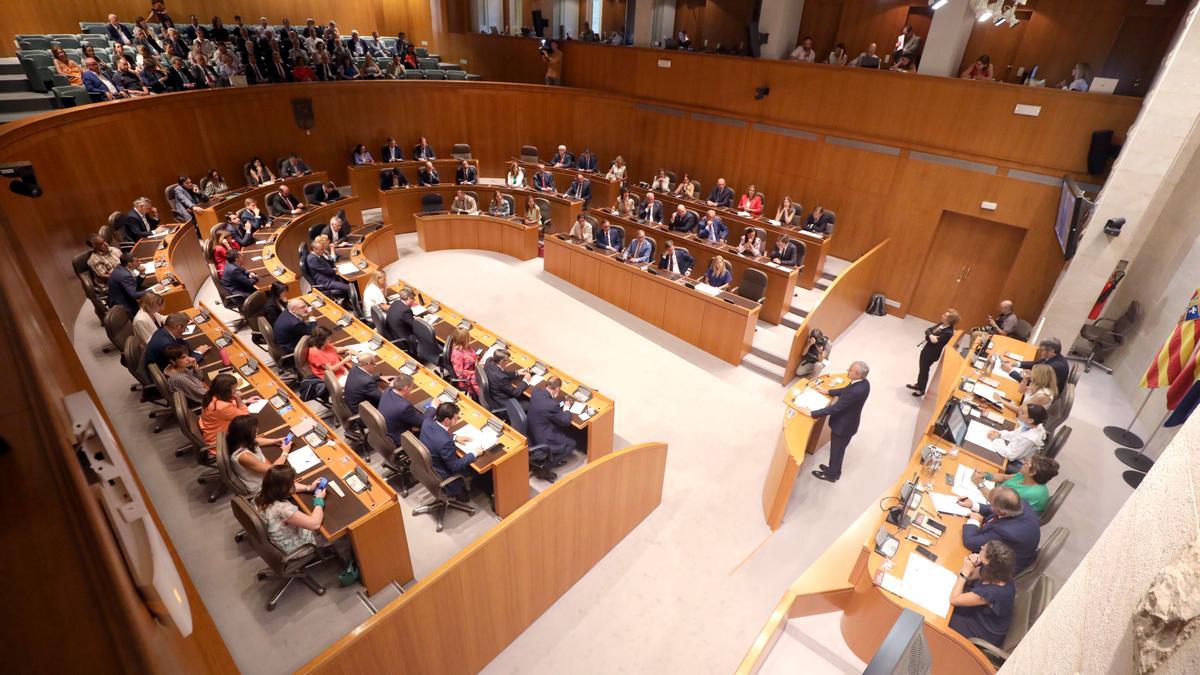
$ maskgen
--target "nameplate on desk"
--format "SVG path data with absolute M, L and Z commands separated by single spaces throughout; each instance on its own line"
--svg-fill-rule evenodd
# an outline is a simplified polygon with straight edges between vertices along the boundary
M 323 299 L 319 296 L 314 296 L 309 302 L 310 307 L 317 308 L 322 307 L 325 303 Z
M 581 385 L 575 389 L 572 395 L 576 400 L 582 403 L 586 403 L 592 396 L 592 392 L 587 388 Z
M 484 428 L 493 431 L 498 437 L 503 431 L 503 425 L 500 421 L 493 419 L 486 421 Z
M 275 266 L 271 271 L 274 276 L 282 276 L 285 272 L 284 268 L 280 266 Z
M 352 317 L 348 314 L 343 314 L 335 324 L 340 327 L 345 327 L 350 325 L 353 321 Z
M 457 324 L 457 328 L 462 329 L 470 330 L 472 327 L 471 321 L 464 319 Z
M 447 387 L 439 394 L 438 399 L 446 403 L 453 403 L 457 401 L 458 397 L 458 392 L 451 387 Z
M 270 404 L 277 410 L 281 410 L 289 405 L 289 401 L 288 397 L 278 393 L 269 398 Z
M 220 348 L 226 347 L 232 343 L 233 339 L 231 335 L 227 332 L 222 331 L 222 332 L 213 342 Z
M 211 317 L 206 311 L 202 309 L 193 319 L 194 323 L 198 325 L 206 322 Z
M 166 266 L 167 262 L 164 260 L 157 260 L 153 263 L 155 268 L 160 268 Z
M 548 370 L 547 366 L 539 361 L 534 363 L 530 368 L 530 372 L 536 375 L 540 376 L 545 374 Z
M 439 303 L 435 302 L 430 302 L 426 308 L 427 313 L 435 314 L 439 312 L 441 308 Z
M 411 361 L 407 361 L 398 369 L 400 373 L 411 376 L 416 373 L 419 368 L 418 363 Z
M 259 370 L 259 365 L 256 359 L 250 358 L 247 362 L 238 367 L 239 372 L 244 376 L 247 377 L 251 376 Z
M 372 350 L 377 350 L 383 344 L 384 340 L 382 336 L 375 334 L 368 344 Z

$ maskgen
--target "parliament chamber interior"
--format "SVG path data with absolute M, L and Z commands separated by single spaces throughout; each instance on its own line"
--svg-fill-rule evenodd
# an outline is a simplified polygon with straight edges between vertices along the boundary
M 266 0 L 11 2 L 0 32 L 0 332 L 18 387 L 2 408 L 4 586 L 12 615 L 0 640 L 26 669 L 50 672 L 331 673 L 1198 673 L 1195 606 L 1200 595 L 1200 422 L 1189 419 L 1200 400 L 1200 50 L 1194 2 L 1182 0 Z

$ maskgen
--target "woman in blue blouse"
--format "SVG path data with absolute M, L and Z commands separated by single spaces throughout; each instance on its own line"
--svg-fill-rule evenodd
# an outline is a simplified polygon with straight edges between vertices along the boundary
M 359 144 L 354 148 L 352 157 L 354 165 L 362 165 L 374 163 L 374 160 L 371 154 L 364 144 Z
M 1014 579 L 1015 555 L 1010 547 L 1002 541 L 994 540 L 985 544 L 978 554 L 967 555 L 951 595 L 950 603 L 955 609 L 948 625 L 967 638 L 980 638 L 994 645 L 1002 645 L 1010 626 L 1016 595 L 1016 585 Z
M 709 285 L 723 290 L 732 282 L 732 275 L 730 267 L 723 257 L 718 255 L 712 259 L 704 276 L 704 282 Z

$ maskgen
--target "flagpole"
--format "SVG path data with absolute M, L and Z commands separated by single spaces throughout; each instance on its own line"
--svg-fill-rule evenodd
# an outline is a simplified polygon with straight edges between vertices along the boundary
M 1138 409 L 1130 423 L 1124 428 L 1113 426 L 1107 426 L 1103 428 L 1104 434 L 1111 440 L 1124 448 L 1130 448 L 1135 450 L 1143 448 L 1145 444 L 1138 435 L 1130 431 L 1133 425 L 1139 417 L 1149 400 L 1153 392 L 1152 390 L 1147 390 L 1147 394 L 1141 405 Z
M 1128 466 L 1136 472 L 1145 475 L 1153 466 L 1155 461 L 1144 454 L 1149 443 L 1157 434 L 1171 413 L 1168 410 L 1139 452 L 1128 448 L 1117 448 L 1114 453 L 1120 462 Z M 1141 477 L 1137 478 L 1136 484 L 1131 481 L 1130 472 L 1125 472 L 1125 481 L 1135 487 L 1141 482 Z

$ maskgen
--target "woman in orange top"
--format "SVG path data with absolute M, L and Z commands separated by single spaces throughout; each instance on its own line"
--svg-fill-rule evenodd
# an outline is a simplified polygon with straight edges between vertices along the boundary
M 229 424 L 238 416 L 251 414 L 237 390 L 237 379 L 232 375 L 224 372 L 214 378 L 208 391 L 201 400 L 201 414 L 199 420 L 199 427 L 206 445 L 210 446 L 209 454 L 214 456 L 217 434 L 228 430 Z M 255 396 L 249 398 L 246 403 L 252 402 L 260 397 Z
M 761 216 L 763 209 L 763 201 L 762 196 L 758 194 L 754 185 L 750 185 L 746 193 L 742 195 L 739 201 L 737 211 L 749 212 L 755 218 Z
M 82 86 L 82 69 L 79 64 L 71 60 L 62 47 L 57 45 L 53 45 L 50 50 L 53 57 L 55 66 L 58 73 L 67 77 L 70 85 Z
M 461 327 L 456 330 L 451 338 L 451 363 L 456 377 L 462 379 L 461 388 L 476 401 L 479 393 L 476 378 L 477 358 L 475 353 L 470 346 L 471 339 L 469 329 Z
M 330 330 L 322 326 L 317 326 L 310 335 L 310 346 L 307 353 L 307 362 L 314 375 L 318 378 L 324 378 L 326 369 L 330 369 L 336 378 L 340 378 L 347 373 L 347 365 L 352 359 L 348 349 L 334 346 L 329 340 L 332 334 Z

